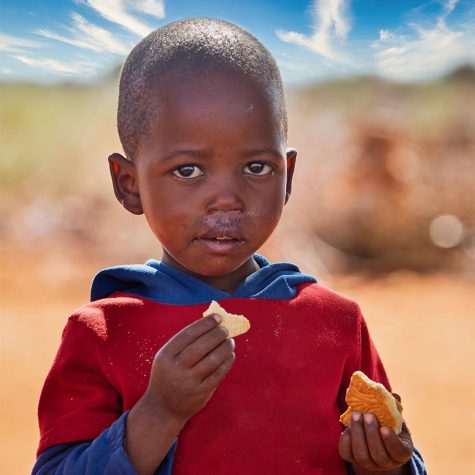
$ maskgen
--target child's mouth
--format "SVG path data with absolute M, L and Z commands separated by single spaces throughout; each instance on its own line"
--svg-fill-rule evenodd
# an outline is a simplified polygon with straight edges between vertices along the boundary
M 194 240 L 209 250 L 216 253 L 225 253 L 230 252 L 243 245 L 245 240 L 229 236 L 218 236 L 214 237 L 208 236 L 202 236 Z

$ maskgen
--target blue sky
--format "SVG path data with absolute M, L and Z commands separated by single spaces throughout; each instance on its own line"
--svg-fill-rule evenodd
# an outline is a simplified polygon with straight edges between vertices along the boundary
M 289 83 L 301 83 L 371 73 L 401 81 L 426 80 L 441 74 L 464 62 L 475 62 L 475 2 L 471 0 L 276 0 L 243 0 L 235 1 L 213 0 L 56 0 L 30 1 L 2 0 L 0 8 L 0 75 L 2 79 L 41 82 L 94 80 L 122 62 L 130 49 L 151 30 L 177 19 L 194 16 L 211 16 L 226 19 L 243 27 L 259 38 L 270 50 L 279 64 L 285 81 Z

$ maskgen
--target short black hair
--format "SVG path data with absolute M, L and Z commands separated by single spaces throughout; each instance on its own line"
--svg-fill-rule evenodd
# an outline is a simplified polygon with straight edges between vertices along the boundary
M 287 138 L 287 116 L 282 81 L 278 67 L 270 52 L 252 35 L 238 26 L 223 20 L 211 18 L 192 18 L 174 22 L 157 29 L 144 38 L 131 52 L 124 63 L 120 77 L 117 122 L 119 136 L 126 156 L 132 161 L 141 139 L 146 134 L 154 111 L 150 110 L 150 89 L 160 83 L 160 78 L 173 71 L 179 71 L 193 74 L 212 66 L 221 67 L 239 73 L 264 87 L 277 101 L 283 137 Z

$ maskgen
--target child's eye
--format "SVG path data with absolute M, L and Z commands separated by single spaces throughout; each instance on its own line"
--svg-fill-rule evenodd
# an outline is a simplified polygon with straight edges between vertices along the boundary
M 246 165 L 245 169 L 244 169 L 246 173 L 253 175 L 258 175 L 260 176 L 269 174 L 273 172 L 273 168 L 268 164 L 262 162 L 256 161 L 257 162 L 252 162 Z
M 189 179 L 198 177 L 203 175 L 202 171 L 198 166 L 189 164 L 191 165 L 187 165 L 181 166 L 172 171 L 172 174 L 180 178 Z

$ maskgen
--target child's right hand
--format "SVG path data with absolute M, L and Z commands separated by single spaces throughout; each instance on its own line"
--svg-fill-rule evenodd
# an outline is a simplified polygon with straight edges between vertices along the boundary
M 184 422 L 204 407 L 221 381 L 230 369 L 235 359 L 234 349 L 235 344 L 233 339 L 226 339 L 227 333 L 225 328 L 218 326 L 220 318 L 217 314 L 199 319 L 182 330 L 169 340 L 156 355 L 153 362 L 148 389 L 144 395 L 145 399 L 163 413 Z
M 191 324 L 172 337 L 158 352 L 153 361 L 148 388 L 142 397 L 130 411 L 126 424 L 126 451 L 138 475 L 152 475 L 163 460 L 186 421 L 204 407 L 221 381 L 230 369 L 235 359 L 234 350 L 235 345 L 233 339 L 226 339 L 227 331 L 222 327 L 218 327 L 219 315 L 210 315 Z

